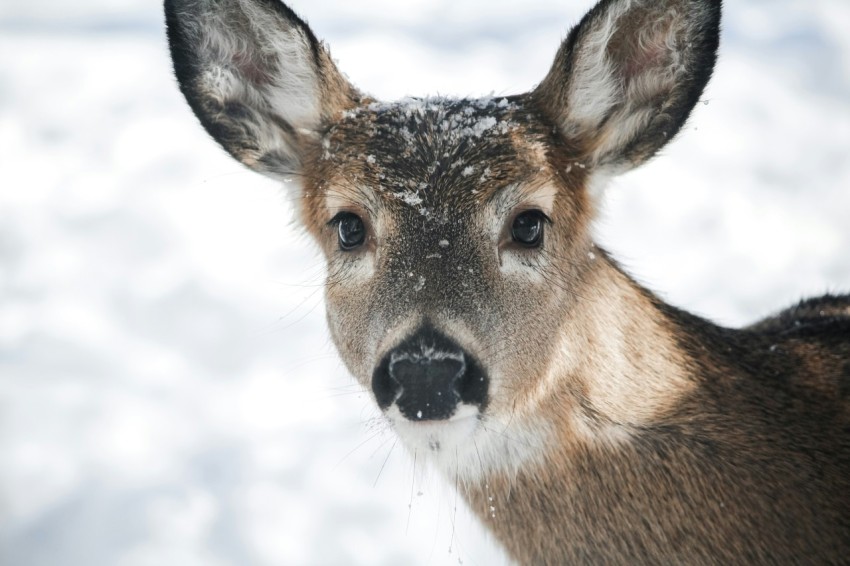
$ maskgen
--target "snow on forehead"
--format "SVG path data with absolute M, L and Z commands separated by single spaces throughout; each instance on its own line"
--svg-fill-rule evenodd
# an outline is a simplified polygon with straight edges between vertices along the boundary
M 488 134 L 506 134 L 513 126 L 509 117 L 518 107 L 517 103 L 506 98 L 490 96 L 476 99 L 454 99 L 438 97 L 424 98 L 407 98 L 392 102 L 374 102 L 364 107 L 345 112 L 344 119 L 355 119 L 366 113 L 373 116 L 378 126 L 397 128 L 404 137 L 423 131 L 453 140 L 460 140 L 466 138 L 480 138 Z
M 429 113 L 451 113 L 462 112 L 468 115 L 485 111 L 495 111 L 518 108 L 518 104 L 505 97 L 488 96 L 474 99 L 457 99 L 442 97 L 407 97 L 397 101 L 387 102 L 374 102 L 365 106 L 366 110 L 378 113 L 393 113 L 411 117 L 417 115 L 423 116 Z M 361 111 L 363 107 L 350 111 L 355 113 Z
M 492 173 L 506 162 L 515 167 L 518 163 L 514 146 L 506 135 L 520 125 L 514 120 L 523 110 L 520 102 L 504 97 L 490 97 L 478 99 L 435 98 L 408 98 L 391 103 L 376 102 L 345 112 L 339 125 L 342 135 L 332 144 L 329 138 L 335 135 L 331 130 L 324 142 L 324 159 L 332 159 L 337 155 L 344 160 L 357 161 L 372 176 L 372 186 L 378 193 L 410 207 L 427 217 L 431 217 L 436 208 L 457 206 L 459 199 L 473 204 L 481 190 L 481 185 L 492 178 Z M 345 137 L 354 134 L 357 143 L 346 146 Z

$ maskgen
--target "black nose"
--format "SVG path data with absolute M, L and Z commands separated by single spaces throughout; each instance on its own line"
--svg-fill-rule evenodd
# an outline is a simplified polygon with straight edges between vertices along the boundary
M 488 380 L 479 363 L 453 340 L 429 326 L 424 326 L 386 354 L 373 373 L 372 388 L 379 406 L 385 410 L 395 402 L 401 412 L 409 421 L 450 419 L 460 403 L 477 405 L 482 411 L 487 401 Z

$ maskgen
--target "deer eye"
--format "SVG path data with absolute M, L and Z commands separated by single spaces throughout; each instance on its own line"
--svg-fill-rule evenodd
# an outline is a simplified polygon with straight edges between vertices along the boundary
M 517 215 L 514 219 L 511 228 L 511 236 L 514 242 L 525 247 L 538 247 L 542 242 L 546 217 L 540 210 L 528 210 Z
M 349 251 L 358 247 L 364 243 L 366 234 L 366 229 L 362 219 L 355 214 L 348 212 L 343 212 L 336 215 L 331 222 L 337 225 L 339 246 L 342 251 Z

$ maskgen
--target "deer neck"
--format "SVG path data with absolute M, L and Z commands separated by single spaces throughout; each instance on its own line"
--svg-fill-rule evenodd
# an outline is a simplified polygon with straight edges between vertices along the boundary
M 584 291 L 564 319 L 559 347 L 549 371 L 538 387 L 518 404 L 512 420 L 500 433 L 505 455 L 516 451 L 511 442 L 526 442 L 523 461 L 483 469 L 477 478 L 461 478 L 460 487 L 469 504 L 508 549 L 545 549 L 552 534 L 577 541 L 586 536 L 610 536 L 607 532 L 588 533 L 587 520 L 604 530 L 618 531 L 615 525 L 588 519 L 587 514 L 604 517 L 620 489 L 635 489 L 635 483 L 643 481 L 639 473 L 623 474 L 622 469 L 651 470 L 650 474 L 666 474 L 670 471 L 656 461 L 642 461 L 644 454 L 639 447 L 641 431 L 670 419 L 697 384 L 688 369 L 694 361 L 682 347 L 682 316 L 644 290 L 602 253 L 584 275 Z M 539 555 L 513 554 L 522 563 L 539 563 Z M 552 517 L 557 526 L 539 524 L 540 517 Z M 536 435 L 523 434 L 522 430 L 545 431 Z M 670 438 L 671 446 L 680 446 L 677 438 Z

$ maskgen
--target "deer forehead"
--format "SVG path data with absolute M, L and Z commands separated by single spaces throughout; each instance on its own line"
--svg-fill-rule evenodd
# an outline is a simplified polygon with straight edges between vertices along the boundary
M 503 98 L 473 100 L 413 99 L 387 104 L 375 103 L 344 113 L 342 120 L 330 128 L 324 136 L 314 163 L 315 172 L 311 176 L 322 180 L 327 212 L 358 206 L 373 211 L 380 208 L 393 211 L 410 210 L 433 220 L 471 213 L 490 202 L 497 211 L 515 205 L 542 208 L 551 213 L 558 184 L 548 152 L 548 129 L 536 114 L 520 101 Z

